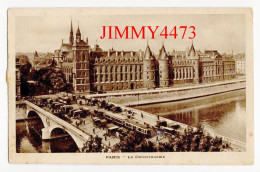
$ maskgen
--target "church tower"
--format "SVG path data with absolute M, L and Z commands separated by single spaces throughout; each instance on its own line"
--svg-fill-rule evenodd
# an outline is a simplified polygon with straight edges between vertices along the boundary
M 169 85 L 169 60 L 164 46 L 163 44 L 161 49 L 160 49 L 158 61 L 159 63 L 159 83 L 160 87 L 168 87 Z
M 69 41 L 70 45 L 73 45 L 74 41 L 73 31 L 72 20 L 71 21 L 71 27 Z
M 85 41 L 81 39 L 81 35 L 80 31 L 79 26 L 78 26 L 76 34 L 76 39 L 74 43 L 72 48 L 73 54 L 73 83 L 74 91 L 80 93 L 78 92 L 85 93 L 89 93 L 90 91 L 90 48 Z
M 78 44 L 81 40 L 81 35 L 79 27 L 79 25 L 76 33 L 76 41 Z
M 144 88 L 151 88 L 155 87 L 155 58 L 153 56 L 149 46 L 147 42 L 147 46 L 144 54 L 143 67 L 143 76 Z

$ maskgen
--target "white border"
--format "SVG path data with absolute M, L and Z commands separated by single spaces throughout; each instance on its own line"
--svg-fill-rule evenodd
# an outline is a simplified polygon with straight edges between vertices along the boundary
M 200 0 L 199 1 L 189 0 L 184 1 L 156 0 L 158 1 L 152 0 L 126 0 L 123 2 L 120 0 L 111 1 L 107 0 L 100 0 L 96 2 L 85 0 L 37 0 L 39 1 L 31 0 L 13 0 L 9 2 L 4 2 L 1 0 L 0 11 L 0 54 L 2 59 L 0 65 L 1 97 L 1 116 L 0 125 L 1 129 L 0 138 L 0 170 L 3 171 L 45 171 L 69 171 L 80 170 L 84 171 L 88 170 L 103 171 L 134 171 L 138 170 L 142 171 L 146 170 L 157 171 L 169 170 L 180 171 L 228 171 L 233 170 L 237 172 L 249 170 L 250 171 L 260 171 L 260 145 L 260 134 L 258 134 L 260 126 L 256 124 L 260 124 L 259 109 L 256 105 L 259 105 L 259 98 L 256 96 L 259 95 L 259 82 L 257 79 L 258 74 L 260 74 L 258 65 L 259 65 L 259 53 L 258 49 L 260 44 L 259 40 L 260 20 L 259 16 L 260 10 L 260 5 L 259 1 L 245 0 L 232 0 L 227 1 L 217 0 L 204 1 Z M 8 131 L 7 133 L 8 125 L 8 106 L 7 85 L 5 80 L 6 76 L 7 62 L 7 9 L 12 7 L 252 7 L 254 14 L 254 43 L 255 81 L 254 91 L 255 93 L 255 158 L 255 165 L 251 166 L 126 166 L 100 166 L 97 169 L 97 166 L 69 165 L 16 165 L 8 164 Z

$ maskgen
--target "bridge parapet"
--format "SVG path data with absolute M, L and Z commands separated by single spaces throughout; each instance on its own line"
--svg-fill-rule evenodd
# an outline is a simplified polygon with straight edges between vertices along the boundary
M 60 128 L 66 131 L 73 139 L 76 143 L 80 151 L 83 147 L 87 140 L 88 140 L 90 136 L 81 130 L 77 128 L 69 123 L 61 119 L 47 111 L 28 101 L 25 101 L 27 108 L 27 116 L 29 111 L 28 109 L 34 110 L 40 117 L 43 123 L 44 123 L 44 127 L 42 130 L 42 139 L 50 139 L 50 137 L 52 130 L 56 128 Z M 30 108 L 28 108 L 29 105 Z

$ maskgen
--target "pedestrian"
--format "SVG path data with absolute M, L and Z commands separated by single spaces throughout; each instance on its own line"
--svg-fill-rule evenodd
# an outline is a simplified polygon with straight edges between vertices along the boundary
M 141 114 L 142 119 L 144 117 L 142 113 Z
M 93 132 L 95 135 L 95 128 L 93 128 Z
M 107 141 L 107 136 L 105 136 L 105 140 Z
M 156 141 L 158 141 L 158 136 L 156 136 Z

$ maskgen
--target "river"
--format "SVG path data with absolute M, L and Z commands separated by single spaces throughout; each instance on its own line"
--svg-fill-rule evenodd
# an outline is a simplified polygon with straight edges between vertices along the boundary
M 177 102 L 161 103 L 150 105 L 139 106 L 134 108 L 151 113 L 163 116 L 170 119 L 190 125 L 195 126 L 199 124 L 203 124 L 204 128 L 215 133 L 241 141 L 246 143 L 246 99 L 245 88 L 244 90 L 234 91 L 227 93 L 220 94 Z M 78 149 L 75 143 L 71 137 L 62 138 L 50 141 L 43 141 L 41 138 L 41 130 L 43 125 L 40 119 L 32 119 L 34 120 L 16 122 L 16 136 L 17 146 L 16 148 L 17 152 L 26 153 L 32 153 L 65 152 L 78 152 Z M 20 116 L 25 114 L 24 108 L 18 108 L 17 111 Z
M 186 100 L 185 101 L 175 102 L 161 103 L 149 105 L 145 105 L 134 107 L 137 109 L 141 110 L 168 118 L 188 125 L 197 126 L 200 124 L 202 124 L 206 130 L 231 138 L 244 142 L 246 142 L 246 91 L 244 88 L 243 90 L 233 91 L 226 93 Z

